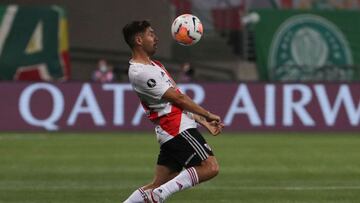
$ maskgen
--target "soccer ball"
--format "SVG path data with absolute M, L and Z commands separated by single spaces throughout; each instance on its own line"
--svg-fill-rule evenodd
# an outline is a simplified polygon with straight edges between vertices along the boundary
M 203 26 L 201 22 L 198 17 L 195 16 L 190 14 L 185 14 L 178 16 L 173 22 L 171 28 L 172 35 L 175 41 L 182 45 L 189 46 L 194 44 L 198 42 L 201 38 L 203 34 Z

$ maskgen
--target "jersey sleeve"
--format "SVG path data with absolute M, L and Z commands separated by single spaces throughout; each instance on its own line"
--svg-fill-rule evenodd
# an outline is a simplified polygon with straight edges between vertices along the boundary
M 135 90 L 152 98 L 158 100 L 160 100 L 165 92 L 169 89 L 168 88 L 172 87 L 171 83 L 167 78 L 162 75 L 160 71 L 145 71 L 147 72 L 143 72 L 138 75 L 137 75 L 135 83 Z

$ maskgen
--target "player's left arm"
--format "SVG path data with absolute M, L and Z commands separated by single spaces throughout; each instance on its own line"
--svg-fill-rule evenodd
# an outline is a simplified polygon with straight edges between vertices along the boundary
M 221 133 L 224 126 L 224 124 L 220 122 L 217 122 L 213 121 L 209 122 L 203 117 L 199 115 L 195 114 L 193 114 L 193 117 L 196 122 L 200 124 L 204 127 L 214 136 L 216 136 L 220 134 Z

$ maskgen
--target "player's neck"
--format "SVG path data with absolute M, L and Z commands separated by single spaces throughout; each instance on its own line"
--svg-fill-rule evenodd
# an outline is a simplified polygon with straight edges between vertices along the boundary
M 142 52 L 133 52 L 131 61 L 136 62 L 134 63 L 148 64 L 152 64 L 152 62 L 150 58 L 146 53 Z

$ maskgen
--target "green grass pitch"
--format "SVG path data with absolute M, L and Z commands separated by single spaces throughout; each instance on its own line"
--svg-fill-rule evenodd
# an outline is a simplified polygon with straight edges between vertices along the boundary
M 209 182 L 204 183 L 192 189 L 175 194 L 166 202 L 205 203 L 233 202 L 256 203 L 288 203 L 292 202 L 313 203 L 340 203 L 360 202 L 360 135 L 335 133 L 329 134 L 310 133 L 306 134 L 295 133 L 283 134 L 252 134 L 224 134 L 217 137 L 205 136 L 215 152 L 221 166 L 219 176 Z M 107 203 L 122 202 L 134 190 L 152 179 L 158 148 L 154 135 L 142 133 L 84 134 L 59 133 L 49 134 L 28 134 L 0 133 L 0 203 Z

